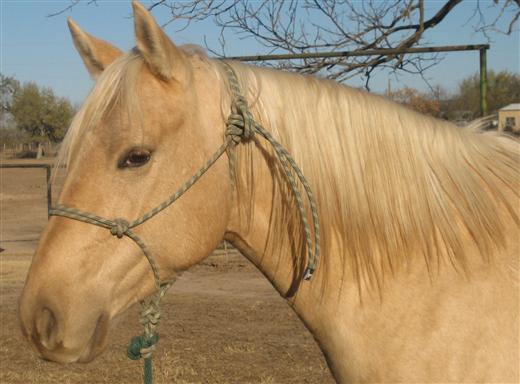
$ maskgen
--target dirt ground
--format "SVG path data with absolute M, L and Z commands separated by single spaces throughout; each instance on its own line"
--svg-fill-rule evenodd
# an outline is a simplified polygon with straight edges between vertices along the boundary
M 333 380 L 321 353 L 312 337 L 289 307 L 259 272 L 244 258 L 236 252 L 217 252 L 202 264 L 183 274 L 164 300 L 161 336 L 154 358 L 156 383 L 184 384 L 189 383 L 260 383 L 264 384 L 285 383 L 315 383 L 332 384 Z M 137 308 L 132 308 L 111 331 L 110 346 L 104 354 L 89 364 L 62 365 L 38 360 L 21 334 L 17 316 L 17 303 L 39 234 L 46 223 L 45 171 L 41 169 L 0 169 L 0 207 L 1 211 L 0 234 L 0 247 L 5 249 L 0 255 L 0 325 L 1 331 L 0 356 L 0 383 L 141 383 L 142 363 L 128 360 L 126 356 L 126 347 L 130 338 L 142 331 L 138 323 Z

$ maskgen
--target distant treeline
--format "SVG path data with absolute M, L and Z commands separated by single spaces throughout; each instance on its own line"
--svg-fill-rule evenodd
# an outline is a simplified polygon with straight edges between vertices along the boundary
M 45 144 L 49 145 L 60 142 L 64 137 L 75 111 L 74 107 L 68 99 L 56 96 L 51 88 L 37 86 L 34 82 L 21 83 L 13 77 L 5 76 L 0 73 L 0 123 L 1 127 L 0 134 L 2 149 L 6 147 L 20 146 L 27 149 L 34 149 L 38 158 L 43 154 Z
M 433 86 L 429 92 L 420 92 L 412 88 L 404 88 L 393 91 L 389 90 L 386 95 L 392 99 L 422 113 L 453 121 L 472 120 L 480 116 L 480 77 L 477 73 L 459 82 L 456 93 L 450 94 L 440 86 Z M 488 79 L 487 105 L 489 114 L 495 114 L 501 108 L 509 104 L 520 102 L 520 75 L 506 71 L 489 71 L 487 75 Z

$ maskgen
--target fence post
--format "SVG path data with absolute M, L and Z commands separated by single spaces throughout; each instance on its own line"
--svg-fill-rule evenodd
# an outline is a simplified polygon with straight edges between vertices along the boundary
M 482 117 L 487 115 L 487 56 L 487 48 L 479 48 L 480 60 L 480 113 Z
M 50 208 L 52 204 L 52 194 L 51 175 L 51 166 L 47 164 L 46 168 L 46 172 L 47 192 L 47 207 L 48 219 L 50 219 L 50 213 L 49 215 Z

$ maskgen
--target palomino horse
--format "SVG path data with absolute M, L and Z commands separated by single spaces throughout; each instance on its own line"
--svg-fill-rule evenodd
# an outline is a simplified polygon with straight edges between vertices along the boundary
M 307 248 L 296 204 L 271 146 L 259 134 L 220 158 L 196 184 L 172 206 L 134 230 L 154 253 L 164 280 L 206 258 L 223 238 L 232 243 L 260 270 L 297 313 L 318 342 L 337 382 L 517 382 L 519 373 L 518 208 L 518 143 L 455 128 L 452 124 L 424 116 L 372 94 L 314 78 L 231 63 L 254 117 L 293 154 L 314 191 L 321 220 L 322 258 L 311 281 L 301 281 Z M 106 217 L 140 217 L 176 190 L 222 145 L 232 97 L 223 64 L 192 49 L 175 47 L 142 5 L 134 3 L 136 48 L 126 54 L 70 24 L 75 45 L 97 83 L 71 125 L 64 144 L 68 172 L 59 202 Z M 35 253 L 19 305 L 23 331 L 41 357 L 60 362 L 90 361 L 104 349 L 111 319 L 155 290 L 152 272 L 140 249 L 129 238 L 117 239 L 105 229 L 62 217 L 51 217 Z

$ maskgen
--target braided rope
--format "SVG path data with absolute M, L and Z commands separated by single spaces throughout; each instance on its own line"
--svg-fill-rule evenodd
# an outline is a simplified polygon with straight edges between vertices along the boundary
M 156 329 L 161 319 L 160 303 L 162 298 L 173 283 L 175 278 L 165 282 L 160 280 L 160 269 L 152 254 L 141 239 L 132 229 L 144 223 L 171 205 L 193 186 L 226 151 L 230 150 L 230 170 L 233 181 L 235 169 L 234 163 L 235 159 L 233 151 L 238 143 L 251 141 L 256 132 L 265 138 L 272 146 L 279 160 L 290 187 L 295 197 L 297 206 L 304 229 L 308 255 L 307 266 L 303 276 L 303 280 L 309 280 L 316 268 L 319 258 L 320 251 L 319 222 L 317 207 L 311 188 L 294 160 L 285 148 L 264 128 L 255 122 L 247 103 L 240 91 L 239 83 L 233 68 L 224 62 L 224 67 L 229 77 L 229 86 L 233 96 L 230 115 L 227 122 L 224 142 L 190 179 L 185 182 L 178 190 L 162 203 L 132 222 L 119 218 L 111 220 L 94 214 L 61 204 L 49 209 L 49 216 L 61 216 L 108 229 L 112 235 L 118 238 L 128 237 L 139 247 L 149 263 L 153 273 L 156 291 L 149 299 L 141 301 L 140 322 L 143 326 L 144 330 L 142 334 L 132 339 L 127 351 L 129 358 L 136 360 L 144 358 L 144 384 L 152 384 L 153 378 L 151 357 L 159 338 Z M 314 243 L 311 233 L 303 200 L 295 178 L 292 172 L 294 172 L 303 187 L 310 205 L 313 227 Z

